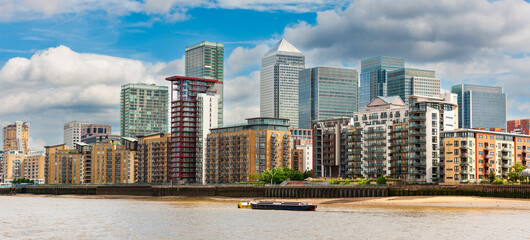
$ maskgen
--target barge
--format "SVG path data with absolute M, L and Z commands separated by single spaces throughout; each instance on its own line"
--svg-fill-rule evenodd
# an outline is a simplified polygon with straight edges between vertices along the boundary
M 255 203 L 251 202 L 250 204 L 252 209 L 265 210 L 282 210 L 303 211 L 315 211 L 317 207 L 317 205 L 309 204 L 306 202 L 259 202 Z

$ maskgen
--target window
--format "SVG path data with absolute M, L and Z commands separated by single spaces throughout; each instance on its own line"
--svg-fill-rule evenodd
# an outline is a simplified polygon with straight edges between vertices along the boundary
M 478 145 L 479 147 L 483 147 L 483 143 L 479 143 Z

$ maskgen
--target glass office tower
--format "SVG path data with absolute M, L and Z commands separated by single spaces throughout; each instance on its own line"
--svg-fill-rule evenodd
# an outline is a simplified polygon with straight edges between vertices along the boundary
M 358 111 L 364 111 L 371 100 L 378 96 L 388 96 L 387 91 L 387 74 L 392 71 L 398 70 L 404 68 L 404 59 L 384 56 L 379 56 L 361 61 L 361 66 L 360 85 L 358 93 Z
M 305 68 L 305 57 L 300 51 L 284 39 L 281 39 L 262 59 L 262 65 L 260 73 L 260 113 L 261 117 L 281 118 L 289 119 L 290 127 L 298 128 L 298 114 L 299 110 L 298 106 L 299 102 L 299 72 Z
M 302 70 L 299 76 L 299 127 L 303 129 L 312 129 L 312 120 L 321 119 L 329 119 L 333 117 L 348 117 L 357 111 L 357 100 L 358 74 L 356 70 L 343 68 L 316 67 Z
M 157 86 L 153 84 L 126 84 L 121 87 L 120 99 L 120 133 L 121 137 L 133 137 L 142 136 L 154 133 L 168 132 L 168 86 Z
M 185 77 L 191 77 L 209 79 L 213 79 L 223 83 L 224 77 L 224 44 L 215 42 L 204 41 L 199 43 L 186 47 L 185 51 Z M 222 125 L 223 105 L 223 84 L 221 84 L 221 89 L 218 95 L 220 96 L 221 112 L 221 123 Z
M 502 87 L 485 86 L 465 84 L 461 84 L 452 86 L 452 93 L 458 94 L 459 118 L 459 128 L 501 128 L 506 129 L 507 101 L 507 96 Z
M 435 71 L 431 70 L 414 69 L 410 68 L 406 68 L 394 71 L 387 74 L 388 78 L 387 91 L 388 96 L 399 96 L 408 106 L 409 97 L 413 95 L 420 96 L 424 96 L 431 97 L 440 94 L 440 79 L 435 78 Z

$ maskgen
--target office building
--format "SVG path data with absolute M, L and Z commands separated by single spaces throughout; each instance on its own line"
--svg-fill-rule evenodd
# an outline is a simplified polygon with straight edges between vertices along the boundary
M 92 123 L 87 122 L 73 121 L 65 124 L 64 123 L 63 134 L 63 141 L 68 147 L 72 149 L 75 148 L 75 144 L 83 141 L 82 138 L 82 130 L 83 126 L 91 124 Z
M 440 94 L 440 90 L 441 84 L 439 79 L 435 77 L 435 71 L 430 70 L 426 70 L 407 68 L 402 69 L 390 72 L 387 75 L 388 79 L 387 88 L 387 96 L 398 96 L 408 105 L 409 97 L 414 95 L 419 96 L 426 96 L 430 97 L 435 96 Z
M 260 75 L 260 117 L 281 118 L 289 119 L 290 126 L 294 128 L 298 128 L 299 98 L 299 72 L 305 68 L 305 57 L 300 51 L 284 39 L 282 39 L 271 49 L 266 53 L 262 60 Z
M 121 87 L 120 99 L 120 137 L 133 137 L 168 131 L 168 90 L 167 86 L 157 86 L 153 84 L 143 84 L 126 84 Z
M 387 91 L 388 77 L 388 73 L 405 68 L 404 67 L 404 59 L 400 58 L 380 56 L 360 61 L 361 62 L 360 87 L 358 93 L 358 111 L 364 111 L 366 107 L 375 97 L 382 96 L 390 96 Z
M 299 74 L 299 127 L 307 129 L 312 127 L 312 121 L 318 119 L 329 119 L 333 117 L 347 117 L 352 115 L 357 109 L 358 74 L 356 70 L 344 68 L 318 67 L 301 70 Z
M 95 124 L 89 123 L 91 124 L 84 124 L 81 128 L 81 142 L 88 143 L 86 142 L 88 138 L 97 137 L 103 137 L 111 135 L 111 131 L 112 129 L 111 125 L 105 124 Z M 74 145 L 72 148 L 75 147 Z
M 229 127 L 212 128 L 210 133 L 207 138 L 206 155 L 206 183 L 224 183 L 248 181 L 251 174 L 258 174 L 275 168 L 290 167 L 291 154 L 290 141 L 290 133 L 288 129 L 288 119 L 268 118 L 259 117 L 246 119 L 248 123 Z
M 222 122 L 222 105 L 220 101 L 222 88 L 222 82 L 211 79 L 196 78 L 176 76 L 166 78 L 166 80 L 171 82 L 172 99 L 171 104 L 171 165 L 170 169 L 172 182 L 178 184 L 204 183 L 204 165 L 206 137 L 210 129 L 219 127 Z
M 135 182 L 144 183 L 170 183 L 170 149 L 171 135 L 166 133 L 159 133 L 150 135 L 138 137 L 137 160 Z
M 522 119 L 520 120 L 515 120 L 507 121 L 507 132 L 510 133 L 517 133 L 519 134 L 530 135 L 530 119 Z
M 472 128 L 499 128 L 506 129 L 507 103 L 507 96 L 502 87 L 485 86 L 465 84 L 452 86 L 452 92 L 458 95 L 459 116 L 459 128 L 471 129 Z
M 488 178 L 492 171 L 497 177 L 506 178 L 512 166 L 518 162 L 526 166 L 530 161 L 530 136 L 518 134 L 490 131 L 483 129 L 460 129 L 462 130 L 444 131 L 445 175 L 445 182 L 454 184 L 459 183 L 465 183 L 480 182 Z

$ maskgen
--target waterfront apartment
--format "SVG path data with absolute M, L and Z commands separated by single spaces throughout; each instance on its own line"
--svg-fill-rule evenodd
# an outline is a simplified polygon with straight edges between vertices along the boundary
M 266 170 L 271 170 L 275 168 L 287 167 L 291 167 L 290 131 L 288 129 L 288 119 L 284 119 L 260 117 L 261 118 L 248 118 L 246 124 L 216 128 L 212 128 L 210 133 L 207 138 L 206 151 L 206 183 L 224 183 L 248 181 L 251 174 L 259 174 Z
M 312 144 L 312 129 L 300 129 L 290 128 L 289 130 L 291 134 L 291 138 L 293 142 L 293 146 L 307 144 Z
M 309 171 L 313 169 L 313 148 L 312 141 L 311 143 L 307 143 L 300 145 L 295 145 L 295 147 L 294 149 L 298 150 L 302 150 L 302 167 L 303 171 Z
M 300 50 L 299 50 L 283 38 L 272 48 L 268 51 L 262 59 L 260 74 L 260 116 L 264 117 L 289 119 L 289 123 L 292 128 L 298 128 L 299 114 L 299 72 L 305 68 L 305 57 Z
M 145 136 L 139 136 L 138 138 L 137 155 L 136 153 L 137 160 L 135 182 L 144 183 L 170 183 L 170 149 L 171 135 L 167 133 L 158 133 Z
M 26 154 L 29 150 L 28 140 L 29 138 L 29 124 L 25 122 L 17 121 L 15 123 L 6 125 L 3 129 L 3 149 L 4 153 L 12 150 L 21 151 Z
M 524 135 L 500 132 L 475 129 L 461 129 L 463 130 L 444 131 L 444 152 L 445 156 L 444 160 L 445 180 L 446 183 L 458 183 L 479 182 L 487 178 L 492 170 L 497 177 L 506 178 L 512 166 L 516 163 L 520 163 L 526 166 L 530 161 L 530 136 Z
M 333 117 L 347 117 L 352 115 L 357 109 L 358 74 L 356 69 L 324 67 L 315 67 L 302 70 L 299 74 L 299 127 L 306 129 L 312 128 L 312 121 L 319 119 L 329 119 Z
M 36 183 L 41 184 L 45 183 L 45 151 L 29 151 L 25 156 L 21 169 L 21 174 L 22 178 L 24 178 L 32 180 Z
M 134 137 L 168 131 L 168 97 L 169 95 L 167 86 L 158 86 L 154 84 L 147 84 L 140 83 L 136 84 L 126 84 L 121 87 L 120 98 L 120 137 Z
M 507 94 L 503 92 L 503 87 L 486 86 L 466 84 L 452 86 L 451 92 L 458 95 L 459 117 L 459 128 L 465 129 L 480 128 L 499 128 L 506 129 L 507 103 Z
M 97 184 L 108 183 L 134 183 L 134 161 L 136 152 L 130 150 L 124 145 L 119 145 L 115 142 L 110 141 L 91 145 L 81 143 L 77 144 L 75 149 L 71 149 L 64 144 L 46 147 L 46 180 L 48 184 L 78 184 L 93 183 Z
M 210 129 L 219 127 L 222 122 L 222 106 L 220 93 L 222 93 L 222 82 L 212 79 L 197 78 L 176 76 L 166 78 L 166 80 L 171 82 L 171 154 L 170 177 L 172 182 L 178 184 L 205 183 L 205 157 L 206 142 L 205 140 Z
M 3 168 L 3 179 L 5 183 L 10 183 L 14 180 L 12 179 L 21 178 L 22 176 L 22 168 L 25 156 L 24 151 L 14 150 L 10 150 L 6 152 L 4 152 L 3 163 L 2 162 Z
M 345 118 L 322 120 L 317 121 L 313 130 L 314 136 L 314 177 L 324 177 L 375 178 L 382 175 L 414 182 L 438 182 L 443 180 L 443 170 L 440 165 L 441 134 L 442 130 L 453 130 L 457 122 L 457 105 L 453 102 L 455 94 L 443 94 L 435 97 L 417 96 L 410 96 L 408 108 L 398 96 L 388 97 L 377 97 L 361 112 L 355 113 L 352 118 Z

